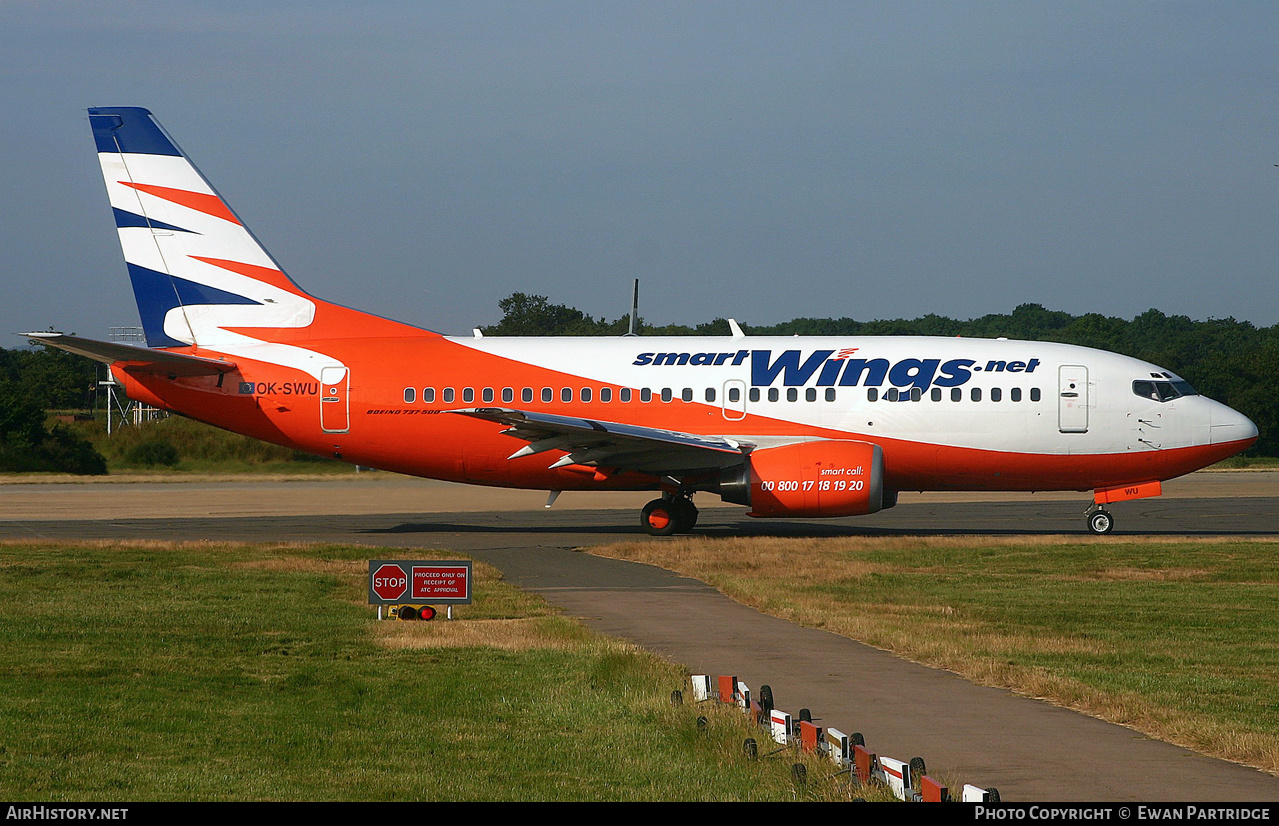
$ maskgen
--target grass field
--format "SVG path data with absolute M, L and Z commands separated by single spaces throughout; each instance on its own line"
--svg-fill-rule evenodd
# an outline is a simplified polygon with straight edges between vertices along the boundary
M 826 780 L 832 767 L 819 760 L 809 770 L 810 785 L 798 790 L 790 782 L 791 755 L 751 763 L 741 755 L 744 737 L 761 735 L 736 709 L 670 704 L 671 690 L 688 688 L 682 670 L 623 644 L 596 636 L 539 600 L 502 583 L 495 570 L 476 562 L 475 604 L 456 608 L 457 620 L 424 623 L 378 622 L 365 600 L 368 548 L 288 545 L 8 543 L 0 545 L 0 745 L 0 787 L 8 799 L 51 801 L 238 800 L 840 800 L 851 796 L 847 781 Z
M 919 662 L 948 669 L 980 683 L 999 686 L 1085 712 L 1194 749 L 1279 774 L 1279 541 L 1046 537 L 879 537 L 839 539 L 684 539 L 591 548 L 594 553 L 651 563 L 701 579 L 741 602 L 792 621 L 854 638 Z
M 1279 469 L 1279 457 L 1254 457 L 1239 455 L 1227 459 L 1210 466 L 1209 470 L 1239 470 L 1243 469 L 1262 470 L 1272 470 Z
M 105 417 L 90 421 L 77 421 L 72 425 L 77 433 L 88 440 L 107 461 L 108 472 L 203 473 L 271 473 L 342 474 L 356 472 L 353 465 L 328 458 L 315 456 L 226 431 L 180 416 L 175 415 L 137 425 L 117 425 L 113 434 L 106 434 Z

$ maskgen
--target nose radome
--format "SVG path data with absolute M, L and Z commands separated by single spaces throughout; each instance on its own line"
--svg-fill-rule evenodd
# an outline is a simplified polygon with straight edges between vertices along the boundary
M 1258 436 L 1258 430 L 1255 424 L 1246 416 L 1223 404 L 1216 403 L 1212 410 L 1210 432 L 1210 444 L 1221 444 L 1240 441 L 1254 441 Z

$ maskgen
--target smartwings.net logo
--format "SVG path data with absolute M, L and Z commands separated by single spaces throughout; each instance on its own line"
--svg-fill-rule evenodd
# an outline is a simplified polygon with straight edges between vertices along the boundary
M 907 358 L 892 362 L 884 358 L 852 358 L 858 347 L 840 350 L 817 350 L 804 357 L 802 350 L 784 350 L 774 358 L 771 350 L 739 350 L 735 352 L 668 353 L 640 353 L 631 364 L 639 366 L 741 366 L 750 360 L 751 386 L 772 386 L 780 379 L 783 386 L 804 386 L 811 382 L 818 386 L 856 386 L 877 387 L 886 384 L 901 388 L 917 387 L 924 391 L 931 386 L 952 387 L 966 384 L 975 372 L 1033 373 L 1040 364 L 1039 358 L 1020 361 L 990 360 L 980 366 L 975 359 L 961 358 L 948 360 Z

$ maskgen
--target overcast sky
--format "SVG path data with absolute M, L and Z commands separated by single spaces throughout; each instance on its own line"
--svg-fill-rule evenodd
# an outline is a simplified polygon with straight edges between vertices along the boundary
M 297 283 L 319 297 L 454 335 L 499 320 L 498 300 L 519 290 L 613 319 L 627 312 L 632 278 L 641 278 L 641 313 L 650 323 L 696 323 L 724 315 L 760 325 L 800 317 L 908 318 L 932 313 L 967 319 L 1032 302 L 1073 313 L 1096 312 L 1130 318 L 1152 307 L 1171 314 L 1279 323 L 1279 123 L 1279 3 L 637 2 L 135 2 L 0 0 L 0 141 L 6 209 L 0 232 L 5 265 L 0 329 L 16 332 L 49 327 L 105 338 L 109 326 L 138 324 L 84 110 L 91 105 L 149 107 Z

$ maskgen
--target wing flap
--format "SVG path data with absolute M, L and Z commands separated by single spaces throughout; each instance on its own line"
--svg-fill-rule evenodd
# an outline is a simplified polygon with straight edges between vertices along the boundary
M 450 412 L 505 425 L 504 434 L 529 443 L 511 455 L 510 459 L 556 450 L 567 453 L 549 465 L 554 468 L 574 464 L 667 475 L 718 470 L 741 463 L 744 445 L 730 439 L 626 424 L 503 408 L 468 408 Z

